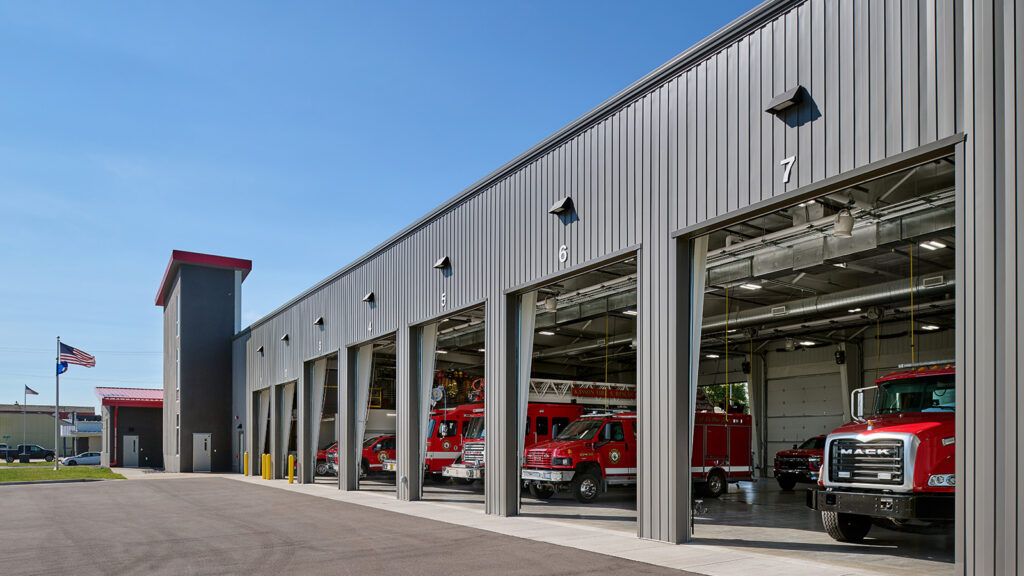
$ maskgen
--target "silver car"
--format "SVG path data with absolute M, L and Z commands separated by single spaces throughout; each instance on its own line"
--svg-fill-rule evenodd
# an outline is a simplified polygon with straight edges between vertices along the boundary
M 62 464 L 66 466 L 85 465 L 100 465 L 100 452 L 86 452 L 77 455 L 64 458 Z

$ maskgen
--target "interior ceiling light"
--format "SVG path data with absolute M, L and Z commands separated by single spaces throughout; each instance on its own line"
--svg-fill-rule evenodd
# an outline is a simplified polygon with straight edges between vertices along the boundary
M 706 354 L 706 358 L 711 359 L 718 359 L 720 356 L 718 354 L 710 353 L 708 354 Z
M 932 324 L 926 324 L 921 326 L 921 329 L 930 331 L 939 330 L 940 328 L 939 326 Z
M 437 354 L 447 354 L 448 352 L 449 351 L 439 349 L 434 352 Z
M 854 224 L 854 219 L 851 213 L 848 209 L 842 209 L 835 215 L 834 222 L 834 236 L 841 238 L 848 238 L 852 237 L 852 231 Z
M 762 288 L 762 286 L 758 284 L 750 283 L 745 283 L 738 286 L 741 288 L 748 290 L 758 290 Z
M 835 267 L 842 268 L 847 268 L 847 264 L 845 263 L 835 263 L 833 264 Z
M 485 353 L 486 351 L 486 349 L 484 348 L 479 348 L 477 351 L 481 353 Z
M 637 316 L 638 314 L 639 313 L 635 310 L 631 309 L 629 310 L 625 310 L 622 314 L 633 316 Z
M 857 313 L 861 312 L 862 309 L 860 308 L 853 308 L 848 310 L 848 313 Z
M 814 346 L 818 343 L 812 341 L 806 340 L 798 343 L 802 346 L 808 347 L 810 346 Z
M 547 336 L 551 336 L 555 335 L 555 333 L 551 331 L 541 330 L 543 331 L 539 331 L 538 334 Z
M 926 249 L 934 251 L 935 250 L 944 248 L 948 247 L 943 243 L 938 241 L 932 240 L 933 241 L 928 241 L 920 243 L 920 246 Z

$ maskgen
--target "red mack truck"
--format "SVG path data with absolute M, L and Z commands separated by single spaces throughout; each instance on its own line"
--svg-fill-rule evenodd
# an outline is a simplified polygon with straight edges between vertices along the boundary
M 875 522 L 897 530 L 913 524 L 946 524 L 954 520 L 955 476 L 955 365 L 951 362 L 900 365 L 900 370 L 878 379 L 873 386 L 851 392 L 851 411 L 855 421 L 835 430 L 827 436 L 818 488 L 807 490 L 807 506 L 820 512 L 825 531 L 836 541 L 853 542 L 862 540 Z M 863 418 L 864 393 L 867 389 L 876 391 L 874 415 Z

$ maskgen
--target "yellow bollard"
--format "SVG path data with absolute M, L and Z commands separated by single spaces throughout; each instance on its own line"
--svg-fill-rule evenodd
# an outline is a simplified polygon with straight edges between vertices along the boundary
M 243 455 L 243 475 L 248 477 L 249 469 L 249 456 L 246 451 Z
M 267 464 L 267 455 L 262 453 L 261 458 L 261 475 L 262 479 L 266 480 L 267 478 L 268 467 Z
M 288 483 L 291 484 L 294 482 L 294 473 L 295 455 L 290 454 L 288 458 Z
M 265 471 L 265 479 L 269 480 L 272 479 L 271 456 L 270 454 L 266 454 L 265 457 L 266 460 L 264 469 Z

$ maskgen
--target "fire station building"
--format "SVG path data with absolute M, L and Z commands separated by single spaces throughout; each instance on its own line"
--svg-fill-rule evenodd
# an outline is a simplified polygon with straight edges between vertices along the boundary
M 397 499 L 447 501 L 500 516 L 535 515 L 629 531 L 640 538 L 770 550 L 886 573 L 1012 574 L 1024 551 L 1020 369 L 1024 237 L 1018 197 L 1022 90 L 1016 83 L 1024 52 L 1024 13 L 1013 0 L 862 1 L 769 0 L 660 67 L 247 328 L 239 326 L 238 296 L 249 261 L 175 252 L 158 297 L 165 318 L 164 462 L 174 470 L 237 470 L 260 476 L 263 454 L 270 454 L 270 477 L 285 478 L 293 454 L 301 482 L 394 493 Z M 625 435 L 589 441 L 588 451 L 618 441 L 614 455 L 598 454 L 586 471 L 571 467 L 585 455 L 565 459 L 566 476 L 525 474 L 540 436 L 565 440 L 533 404 L 584 404 L 591 419 L 623 418 Z M 474 433 L 451 414 L 468 405 L 480 419 L 486 473 L 479 479 L 430 473 L 428 460 L 461 458 L 458 445 Z M 392 472 L 364 469 L 364 447 L 393 434 Z M 337 445 L 336 466 L 320 453 Z M 578 481 L 597 478 L 590 494 Z

